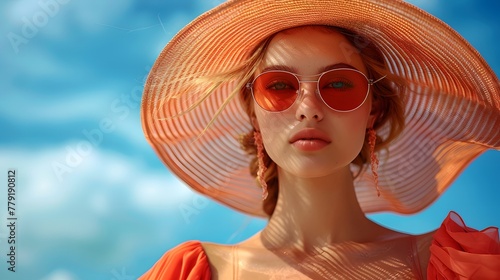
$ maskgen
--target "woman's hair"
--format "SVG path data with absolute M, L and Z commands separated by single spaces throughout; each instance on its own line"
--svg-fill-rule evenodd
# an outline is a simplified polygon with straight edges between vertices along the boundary
M 377 136 L 375 151 L 385 148 L 393 140 L 400 134 L 404 127 L 404 109 L 402 97 L 398 93 L 400 92 L 399 88 L 404 86 L 404 82 L 401 78 L 390 73 L 385 62 L 382 54 L 376 46 L 368 40 L 348 30 L 335 27 L 320 26 L 323 28 L 339 32 L 358 50 L 367 70 L 367 76 L 371 79 L 376 80 L 385 77 L 372 86 L 372 112 L 376 117 L 373 127 L 376 130 L 389 123 L 389 131 L 385 139 Z M 263 209 L 266 214 L 271 216 L 274 211 L 278 197 L 279 187 L 277 166 L 264 150 L 264 162 L 267 168 L 263 178 L 267 184 L 268 195 L 263 204 Z M 255 157 L 251 160 L 250 167 L 250 174 L 257 177 L 258 164 L 257 153 L 253 135 L 254 131 L 250 132 L 241 136 L 240 140 L 243 150 Z M 250 70 L 252 75 L 243 75 L 250 78 L 262 61 L 273 35 L 265 40 L 257 47 L 249 61 L 246 62 L 248 72 Z M 365 140 L 362 149 L 352 163 L 359 167 L 359 172 L 354 176 L 358 176 L 363 170 L 370 159 L 368 143 L 368 135 L 365 135 Z M 247 88 L 241 88 L 241 100 L 244 108 L 250 118 L 255 118 L 253 101 L 251 93 Z M 259 180 L 256 178 L 256 182 L 260 185 Z

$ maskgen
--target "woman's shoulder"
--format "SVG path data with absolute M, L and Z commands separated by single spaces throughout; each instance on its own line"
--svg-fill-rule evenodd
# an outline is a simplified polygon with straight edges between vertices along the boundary
M 184 279 L 188 280 L 192 279 L 211 280 L 211 273 L 208 258 L 200 241 L 187 241 L 169 250 L 156 262 L 152 268 L 139 278 L 140 280 L 151 279 Z
M 232 275 L 234 267 L 234 250 L 236 250 L 236 246 L 232 245 L 221 244 L 209 242 L 200 242 L 207 257 L 209 264 L 210 269 L 212 272 L 212 279 L 227 279 Z
M 465 279 L 497 279 L 500 275 L 500 246 L 498 228 L 491 227 L 481 230 L 477 230 L 467 226 L 459 215 L 451 211 L 442 224 L 440 228 L 433 233 L 429 244 L 429 259 L 427 273 L 428 279 L 451 279 L 458 275 Z M 426 238 L 425 242 L 429 242 Z

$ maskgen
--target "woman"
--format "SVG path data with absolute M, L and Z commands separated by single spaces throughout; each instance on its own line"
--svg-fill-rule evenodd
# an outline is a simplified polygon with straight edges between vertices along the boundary
M 497 277 L 500 263 L 498 233 L 493 227 L 484 232 L 476 232 L 465 227 L 456 213 L 451 213 L 439 231 L 419 236 L 408 235 L 384 228 L 367 219 L 364 213 L 387 210 L 403 213 L 415 213 L 435 200 L 469 161 L 487 148 L 499 148 L 500 103 L 498 79 L 480 56 L 458 35 L 441 22 L 417 8 L 397 1 L 230 1 L 193 21 L 170 42 L 159 57 L 146 84 L 142 113 L 145 135 L 168 167 L 194 189 L 240 211 L 270 218 L 263 230 L 244 242 L 231 246 L 192 241 L 185 243 L 168 252 L 142 279 L 407 279 L 463 277 L 480 279 Z M 468 235 L 456 234 L 457 228 Z

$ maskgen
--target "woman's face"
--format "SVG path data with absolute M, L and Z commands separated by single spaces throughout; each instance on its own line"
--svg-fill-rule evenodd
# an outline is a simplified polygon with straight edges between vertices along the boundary
M 370 95 L 362 106 L 350 112 L 338 112 L 331 109 L 324 103 L 316 93 L 317 83 L 308 81 L 316 81 L 319 74 L 327 69 L 336 68 L 351 68 L 356 69 L 366 74 L 366 70 L 357 49 L 342 35 L 336 31 L 320 27 L 301 27 L 278 33 L 271 41 L 255 76 L 269 68 L 284 69 L 300 75 L 300 80 L 309 82 L 300 82 L 300 89 L 302 93 L 295 102 L 287 110 L 279 112 L 271 112 L 264 110 L 254 102 L 255 114 L 254 126 L 261 132 L 265 149 L 273 161 L 283 170 L 299 176 L 308 178 L 326 176 L 349 166 L 359 153 L 363 144 L 367 125 L 370 119 L 371 103 Z

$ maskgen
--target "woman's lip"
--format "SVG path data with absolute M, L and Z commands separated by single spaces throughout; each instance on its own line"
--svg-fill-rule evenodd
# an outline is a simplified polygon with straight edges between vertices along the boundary
M 296 148 L 302 151 L 309 152 L 316 151 L 320 150 L 329 144 L 330 143 L 320 139 L 300 139 L 293 142 L 292 145 Z
M 305 128 L 292 135 L 289 140 L 289 143 L 294 143 L 298 141 L 300 141 L 305 142 L 303 141 L 316 142 L 314 141 L 322 142 L 326 144 L 330 144 L 331 140 L 327 134 L 320 130 L 313 128 Z

